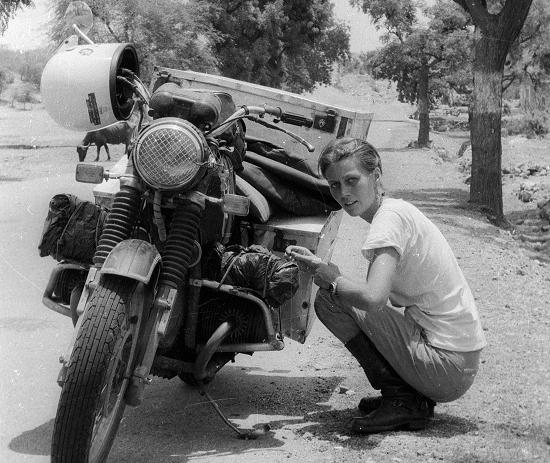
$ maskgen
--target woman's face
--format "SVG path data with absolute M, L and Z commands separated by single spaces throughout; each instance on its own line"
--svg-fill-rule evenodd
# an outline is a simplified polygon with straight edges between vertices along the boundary
M 358 216 L 370 223 L 378 207 L 378 201 L 377 194 L 380 175 L 380 171 L 377 169 L 370 173 L 363 169 L 355 156 L 352 156 L 341 160 L 329 166 L 324 173 L 329 185 L 331 193 L 337 202 L 341 205 L 345 212 L 354 217 Z

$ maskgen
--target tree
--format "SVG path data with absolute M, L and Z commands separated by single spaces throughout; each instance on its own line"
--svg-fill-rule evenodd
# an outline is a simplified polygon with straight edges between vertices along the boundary
M 487 207 L 491 212 L 496 223 L 501 224 L 505 223 L 503 210 L 502 191 L 501 159 L 502 155 L 501 135 L 502 92 L 503 74 L 507 56 L 511 46 L 518 37 L 525 21 L 533 0 L 453 0 L 465 10 L 471 17 L 476 29 L 473 64 L 473 88 L 472 103 L 470 107 L 470 127 L 472 147 L 472 174 L 470 186 L 470 201 Z
M 333 63 L 347 58 L 349 54 L 349 32 L 347 27 L 334 19 L 333 6 L 329 0 L 235 0 L 231 1 L 213 0 L 198 0 L 198 3 L 207 4 L 211 7 L 213 26 L 220 35 L 221 40 L 216 44 L 216 55 L 219 60 L 219 68 L 222 75 L 246 81 L 297 92 L 313 89 L 318 84 L 330 84 Z
M 32 0 L 2 0 L 0 3 L 0 35 L 4 33 L 8 25 L 9 20 L 10 20 L 18 9 L 24 6 L 29 6 L 33 4 Z
M 419 121 L 418 146 L 427 146 L 429 142 L 429 108 L 435 96 L 450 88 L 463 92 L 464 88 L 463 70 L 468 67 L 471 42 L 468 16 L 450 1 L 443 1 L 431 7 L 422 9 L 423 16 L 430 21 L 423 26 L 418 19 L 419 11 L 417 3 L 413 0 L 402 1 L 372 0 L 351 0 L 352 5 L 361 7 L 365 13 L 370 13 L 376 26 L 385 28 L 386 32 L 382 38 L 386 45 L 374 54 L 371 66 L 373 77 L 393 80 L 397 83 L 398 97 L 400 101 L 418 104 Z
M 89 3 L 94 17 L 94 26 L 89 35 L 92 40 L 99 42 L 131 42 L 135 44 L 140 59 L 141 75 L 145 81 L 149 78 L 154 65 L 159 65 L 181 69 L 191 69 L 204 72 L 216 72 L 217 64 L 212 48 L 217 37 L 208 20 L 209 9 L 197 2 L 182 2 L 178 0 L 158 0 L 154 2 L 146 0 L 95 0 Z M 56 20 L 50 34 L 55 43 L 59 43 L 72 32 L 64 22 L 63 17 L 70 0 L 56 0 L 55 11 Z
M 38 88 L 40 84 L 41 76 L 46 60 L 47 54 L 45 49 L 36 49 L 32 50 L 28 50 L 21 54 L 19 54 L 19 63 L 17 67 L 21 80 L 30 83 Z
M 2 69 L 0 69 L 0 95 L 1 95 L 9 81 L 9 76 L 7 71 Z

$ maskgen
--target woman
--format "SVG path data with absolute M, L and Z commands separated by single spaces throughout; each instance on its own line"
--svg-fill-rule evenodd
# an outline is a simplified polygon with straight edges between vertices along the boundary
M 463 395 L 470 387 L 478 370 L 480 351 L 486 344 L 473 296 L 453 253 L 445 239 L 435 225 L 410 203 L 399 199 L 385 198 L 381 190 L 382 167 L 379 154 L 373 146 L 363 140 L 345 138 L 332 141 L 323 151 L 319 160 L 319 169 L 328 182 L 333 196 L 349 215 L 361 218 L 371 224 L 361 250 L 370 265 L 365 279 L 342 274 L 336 265 L 323 262 L 307 249 L 297 246 L 287 247 L 287 253 L 298 262 L 301 268 L 314 274 L 314 283 L 320 287 L 314 306 L 318 317 L 333 334 L 342 341 L 363 368 L 372 387 L 381 391 L 381 397 L 362 399 L 358 408 L 366 415 L 353 419 L 352 430 L 359 433 L 374 433 L 404 428 L 416 430 L 424 428 L 432 417 L 435 403 L 452 401 Z

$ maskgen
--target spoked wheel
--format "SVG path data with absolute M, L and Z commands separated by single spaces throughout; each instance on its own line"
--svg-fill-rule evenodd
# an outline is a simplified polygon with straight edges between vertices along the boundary
M 141 320 L 139 315 L 141 311 L 130 307 L 138 285 L 136 282 L 110 275 L 103 278 L 93 293 L 89 302 L 85 317 L 80 328 L 69 364 L 58 407 L 54 428 L 52 444 L 52 462 L 61 463 L 98 463 L 106 460 L 125 408 L 124 396 L 135 363 L 136 347 Z

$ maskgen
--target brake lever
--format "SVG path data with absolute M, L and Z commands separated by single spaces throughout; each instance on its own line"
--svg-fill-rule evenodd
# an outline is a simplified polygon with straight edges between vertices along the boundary
M 259 118 L 251 116 L 246 117 L 246 118 L 261 125 L 263 125 L 269 128 L 280 131 L 304 145 L 309 152 L 314 152 L 316 148 L 307 141 L 301 137 L 295 134 L 294 133 L 283 128 L 259 119 Z

